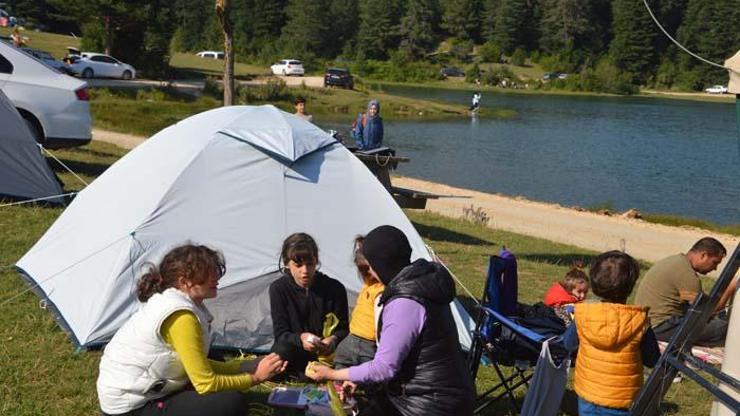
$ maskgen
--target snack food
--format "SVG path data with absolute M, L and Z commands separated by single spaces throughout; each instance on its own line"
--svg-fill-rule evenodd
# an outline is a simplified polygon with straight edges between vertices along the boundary
M 316 373 L 315 366 L 320 365 L 321 365 L 319 362 L 315 361 L 309 361 L 305 369 L 305 375 L 310 378 L 316 375 Z

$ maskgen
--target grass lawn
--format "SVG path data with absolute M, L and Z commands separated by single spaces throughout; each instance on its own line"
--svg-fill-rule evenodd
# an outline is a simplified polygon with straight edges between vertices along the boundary
M 57 326 L 49 313 L 39 307 L 39 299 L 31 293 L 18 294 L 26 288 L 11 267 L 38 239 L 60 214 L 63 209 L 35 206 L 0 207 L 0 367 L 0 415 L 79 415 L 98 414 L 95 388 L 100 352 L 76 352 L 68 338 Z M 520 301 L 530 303 L 539 301 L 548 287 L 562 276 L 575 259 L 587 261 L 596 253 L 569 246 L 482 227 L 468 221 L 448 218 L 425 212 L 409 211 L 408 215 L 426 241 L 447 264 L 460 281 L 477 296 L 482 290 L 485 265 L 489 254 L 498 252 L 504 244 L 519 256 Z M 94 142 L 84 147 L 54 153 L 88 182 L 99 175 L 112 163 L 127 152 L 107 143 Z M 694 415 L 708 415 L 711 396 L 692 382 L 686 381 L 673 386 L 667 396 L 665 406 L 669 414 Z M 492 368 L 481 368 L 477 384 L 480 392 L 497 380 Z M 255 388 L 250 394 L 254 401 L 264 404 L 270 385 Z M 60 175 L 68 190 L 79 190 L 82 185 L 70 175 L 59 170 Z M 503 406 L 493 406 L 485 414 L 490 415 L 507 414 Z M 470 304 L 470 297 L 458 286 L 458 294 L 463 304 Z M 275 414 L 296 414 L 276 410 Z
M 79 48 L 81 39 L 77 37 L 63 35 L 45 32 L 37 32 L 29 30 L 22 30 L 20 34 L 31 39 L 27 41 L 28 47 L 46 51 L 50 53 L 59 60 L 67 55 L 67 46 Z M 3 27 L 0 27 L 0 36 L 10 36 L 12 29 Z
M 182 74 L 189 73 L 194 74 L 198 77 L 205 75 L 216 76 L 220 77 L 223 76 L 224 64 L 224 60 L 205 59 L 197 56 L 191 53 L 182 53 L 176 52 L 172 54 L 169 62 L 171 67 L 179 70 Z M 272 74 L 269 68 L 261 65 L 253 65 L 235 61 L 234 74 L 236 78 L 251 78 L 257 76 L 264 76 Z

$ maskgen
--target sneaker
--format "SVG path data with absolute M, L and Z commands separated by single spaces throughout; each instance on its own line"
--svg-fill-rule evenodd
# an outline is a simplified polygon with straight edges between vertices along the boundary
M 672 383 L 678 383 L 682 382 L 683 378 L 683 377 L 681 373 L 679 373 L 673 378 Z

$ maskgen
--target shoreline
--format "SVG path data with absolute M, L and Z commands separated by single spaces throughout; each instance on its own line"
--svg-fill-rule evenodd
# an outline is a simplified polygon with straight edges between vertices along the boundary
M 428 200 L 426 210 L 454 218 L 463 218 L 463 208 L 481 208 L 490 218 L 489 227 L 575 246 L 596 251 L 618 250 L 624 248 L 627 253 L 645 261 L 654 262 L 670 255 L 685 252 L 699 239 L 709 235 L 721 241 L 730 253 L 740 241 L 739 237 L 686 226 L 676 227 L 616 216 L 608 216 L 586 211 L 581 211 L 556 204 L 529 200 L 525 198 L 486 193 L 413 178 L 393 175 L 392 179 L 395 186 L 433 193 L 440 195 L 466 197 L 462 198 L 448 197 Z M 717 269 L 723 268 L 727 258 Z
M 426 210 L 454 218 L 463 218 L 463 208 L 469 207 L 482 208 L 490 218 L 489 227 L 597 251 L 620 249 L 624 246 L 625 251 L 642 260 L 654 262 L 670 255 L 687 251 L 699 238 L 710 235 L 721 241 L 730 253 L 740 241 L 740 237 L 705 230 L 693 227 L 676 227 L 616 216 L 606 216 L 586 211 L 579 211 L 556 204 L 528 200 L 522 197 L 515 197 L 486 193 L 408 177 L 393 175 L 393 185 L 442 195 L 467 198 L 444 198 L 428 200 Z M 108 142 L 127 149 L 132 149 L 144 141 L 145 137 L 113 132 L 94 128 L 93 133 L 94 140 Z M 719 267 L 720 271 L 724 265 L 727 259 Z

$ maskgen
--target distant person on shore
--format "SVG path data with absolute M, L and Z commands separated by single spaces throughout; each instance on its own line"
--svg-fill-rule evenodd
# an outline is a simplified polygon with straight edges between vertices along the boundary
M 561 318 L 568 326 L 572 321 L 572 306 L 585 300 L 589 289 L 589 280 L 587 275 L 582 271 L 580 266 L 576 265 L 571 270 L 566 273 L 565 278 L 561 281 L 554 283 L 546 293 L 544 299 L 544 304 L 549 307 L 553 308 L 557 316 Z
M 575 368 L 574 385 L 578 400 L 578 414 L 582 416 L 601 415 L 629 415 L 629 408 L 643 384 L 643 366 L 654 367 L 660 355 L 655 335 L 650 327 L 647 308 L 639 306 L 625 304 L 639 277 L 639 265 L 632 257 L 620 251 L 609 251 L 599 255 L 592 261 L 589 272 L 593 293 L 601 298 L 601 302 L 587 303 L 583 302 L 575 305 L 574 322 L 563 335 L 563 343 L 570 352 L 578 351 Z
M 480 107 L 481 95 L 480 93 L 476 91 L 473 95 L 471 101 L 471 105 L 469 109 L 472 113 L 476 113 L 479 109 Z
M 371 150 L 382 146 L 384 132 L 383 127 L 383 121 L 380 115 L 380 104 L 378 100 L 373 99 L 369 101 L 366 112 L 359 114 L 352 127 L 351 135 L 356 141 L 359 150 Z
M 11 34 L 12 43 L 14 47 L 20 48 L 26 46 L 27 43 L 30 39 L 21 35 L 18 27 L 16 26 L 13 30 Z
M 686 254 L 677 254 L 659 261 L 650 268 L 643 278 L 636 292 L 635 304 L 648 307 L 650 320 L 658 340 L 668 342 L 682 322 L 688 308 L 698 294 L 702 292 L 702 287 L 698 274 L 706 274 L 716 269 L 726 254 L 726 249 L 717 239 L 706 237 L 697 241 Z M 724 345 L 728 327 L 727 317 L 716 316 L 692 336 L 690 344 L 711 347 Z M 715 312 L 721 312 L 736 289 L 738 279 L 734 279 L 719 299 Z
M 295 111 L 295 115 L 307 121 L 312 122 L 312 116 L 306 112 L 306 100 L 303 96 L 298 96 L 294 102 Z

